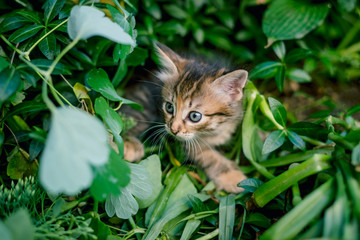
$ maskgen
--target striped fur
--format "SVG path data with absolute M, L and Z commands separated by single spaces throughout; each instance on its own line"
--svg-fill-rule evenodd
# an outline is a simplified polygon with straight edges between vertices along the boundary
M 168 134 L 185 143 L 189 157 L 197 163 L 215 183 L 218 189 L 223 189 L 229 192 L 241 192 L 242 188 L 237 187 L 238 183 L 247 177 L 238 169 L 235 163 L 227 159 L 218 152 L 215 147 L 223 144 L 230 139 L 242 117 L 241 99 L 243 95 L 242 91 L 247 79 L 247 73 L 244 69 L 231 71 L 227 67 L 215 64 L 210 64 L 198 59 L 183 58 L 164 45 L 159 44 L 156 48 L 162 67 L 156 74 L 156 80 L 151 84 L 139 84 L 131 90 L 127 90 L 127 97 L 144 105 L 145 112 L 137 112 L 129 108 L 125 109 L 126 114 L 133 117 L 138 121 L 139 125 L 131 131 L 130 136 L 125 142 L 125 159 L 132 161 L 140 160 L 144 154 L 142 143 L 134 137 L 150 126 L 150 122 L 159 121 L 159 116 L 163 116 L 163 126 Z M 196 121 L 189 115 L 197 116 L 201 115 L 200 120 Z M 161 100 L 155 100 L 158 95 L 162 96 Z M 161 108 L 156 108 L 157 103 Z

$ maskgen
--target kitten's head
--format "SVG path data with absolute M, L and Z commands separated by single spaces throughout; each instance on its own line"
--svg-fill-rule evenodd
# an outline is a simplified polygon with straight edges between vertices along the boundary
M 234 130 L 242 114 L 241 101 L 243 95 L 242 91 L 246 82 L 248 74 L 246 70 L 240 70 L 230 71 L 224 67 L 212 64 L 205 63 L 198 59 L 188 59 L 180 56 L 164 45 L 158 44 L 157 47 L 158 55 L 163 68 L 157 73 L 157 77 L 163 82 L 162 94 L 163 100 L 163 109 L 167 131 L 181 140 L 187 140 L 197 138 L 214 138 L 219 137 L 224 138 L 228 138 Z M 224 142 L 221 138 L 218 142 Z

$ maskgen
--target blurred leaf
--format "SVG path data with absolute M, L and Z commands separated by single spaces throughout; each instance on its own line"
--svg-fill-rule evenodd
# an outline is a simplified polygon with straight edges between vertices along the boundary
M 359 166 L 360 164 L 360 142 L 353 150 L 351 157 L 351 163 L 355 166 Z
M 25 10 L 21 10 L 23 11 L 17 11 L 16 13 L 22 16 L 30 22 L 32 22 L 36 23 L 40 25 L 42 25 L 42 21 L 39 16 L 40 15 L 36 12 Z
M 293 209 L 268 229 L 265 233 L 260 236 L 259 240 L 266 240 L 275 239 L 279 240 L 292 239 L 296 237 L 313 219 L 322 213 L 323 209 L 333 200 L 334 186 L 332 179 L 327 182 L 323 184 L 315 190 L 310 194 Z
M 44 39 L 40 42 L 38 46 L 41 51 L 49 60 L 53 60 L 54 58 L 55 53 L 56 49 L 56 39 L 54 34 L 50 34 Z M 45 28 L 42 32 L 40 37 L 41 37 L 48 33 L 48 30 L 46 29 Z
M 237 186 L 243 188 L 247 191 L 251 192 L 255 192 L 257 188 L 263 184 L 263 181 L 260 180 L 255 178 L 248 178 L 240 182 Z
M 11 16 L 4 18 L 4 19 L 0 24 L 0 33 L 2 33 L 10 31 L 21 27 L 30 22 L 28 21 L 30 20 L 23 18 L 25 17 L 19 16 Z
M 26 26 L 17 30 L 9 36 L 8 40 L 15 43 L 19 43 L 23 41 L 28 39 L 36 34 L 42 29 L 44 28 L 44 26 L 35 24 L 33 25 Z
M 4 225 L 10 230 L 12 236 L 11 240 L 31 240 L 35 238 L 35 228 L 33 224 L 30 216 L 27 210 L 25 209 L 20 208 L 13 213 L 4 221 Z
M 35 175 L 37 171 L 38 165 L 38 163 L 33 161 L 33 162 L 29 161 L 29 155 L 27 152 L 20 148 L 16 147 L 9 155 L 7 158 L 8 163 L 7 168 L 7 175 L 12 179 L 20 179 L 26 176 Z
M 277 40 L 299 39 L 303 37 L 312 30 L 321 24 L 326 17 L 329 11 L 328 4 L 309 4 L 304 2 L 291 0 L 278 0 L 273 2 L 267 10 L 266 10 L 262 24 L 262 28 L 265 34 L 268 38 L 268 46 Z M 286 19 L 286 21 L 279 21 L 282 19 Z
M 71 12 L 68 23 L 68 31 L 70 38 L 74 40 L 78 38 L 85 40 L 93 36 L 101 36 L 111 40 L 115 42 L 124 44 L 135 45 L 134 41 L 129 34 L 124 31 L 119 25 L 111 21 L 109 18 L 105 17 L 105 13 L 95 8 L 87 6 L 80 6 L 76 5 L 78 6 L 74 6 Z
M 0 72 L 1 72 L 11 64 L 4 58 L 5 57 L 0 56 Z
M 235 199 L 233 195 L 229 195 L 221 198 L 220 197 L 219 215 L 219 240 L 223 240 L 232 239 L 235 219 Z
M 35 157 L 36 159 L 42 150 L 43 150 L 44 146 L 43 142 L 37 140 L 33 140 L 30 142 L 29 151 L 29 160 L 31 161 L 35 160 Z
M 275 75 L 278 70 L 278 68 L 282 66 L 283 65 L 279 62 L 269 61 L 268 62 L 264 62 L 258 65 L 250 72 L 249 79 L 264 78 L 269 78 L 275 76 Z
M 109 155 L 108 134 L 100 120 L 94 117 L 89 114 L 74 108 L 64 108 L 58 108 L 52 112 L 52 119 L 49 133 L 45 144 L 45 148 L 41 157 L 39 173 L 40 177 L 40 181 L 43 186 L 48 192 L 56 194 L 60 193 L 64 193 L 68 195 L 73 195 L 79 193 L 80 191 L 89 187 L 94 177 L 92 166 L 100 166 L 105 164 L 108 160 Z
M 180 240 L 189 240 L 193 234 L 198 228 L 200 226 L 201 222 L 202 221 L 194 219 L 192 220 L 188 220 L 182 233 Z
M 98 240 L 108 240 L 108 236 L 111 236 L 112 234 L 110 227 L 103 222 L 99 219 L 94 217 L 95 218 L 91 218 L 91 222 L 89 226 L 92 230 L 93 228 L 94 233 L 96 236 Z
M 93 106 L 93 104 L 91 100 L 87 90 L 85 86 L 77 82 L 74 86 L 73 89 L 75 95 L 79 101 L 79 102 L 84 101 L 85 105 L 86 105 L 86 109 L 89 113 L 94 114 L 95 112 Z
M 337 0 L 337 1 L 340 6 L 340 8 L 348 12 L 350 12 L 354 10 L 355 9 L 357 0 Z
M 159 157 L 156 155 L 152 155 L 147 158 L 141 161 L 139 164 L 145 167 L 150 176 L 150 180 L 154 187 L 152 193 L 150 197 L 145 199 L 138 199 L 139 207 L 140 209 L 149 207 L 158 197 L 160 193 L 163 188 L 163 186 L 161 182 L 162 173 L 161 169 L 161 165 Z
M 305 143 L 298 134 L 292 131 L 287 131 L 287 135 L 289 139 L 295 146 L 303 151 L 307 150 L 306 149 L 306 145 Z
M 278 176 L 270 180 L 259 187 L 254 193 L 253 197 L 255 202 L 259 207 L 263 207 L 270 201 L 282 192 L 302 179 L 316 173 L 330 168 L 331 166 L 329 162 L 330 156 L 321 154 L 316 154 L 304 162 L 284 172 Z
M 65 3 L 66 0 L 47 0 L 44 4 L 42 8 L 44 9 L 44 17 L 45 25 L 47 26 L 49 22 L 53 20 L 59 13 L 63 7 Z
M 130 182 L 125 188 L 121 188 L 121 196 L 115 196 L 111 195 L 107 199 L 105 204 L 105 208 L 107 215 L 112 217 L 115 213 L 117 217 L 124 219 L 129 219 L 132 215 L 137 213 L 139 206 L 137 202 L 134 197 L 144 200 L 150 197 L 153 191 L 153 185 L 150 179 L 149 174 L 143 166 L 136 164 L 127 163 L 130 168 Z
M 263 154 L 267 154 L 272 152 L 282 146 L 285 141 L 285 131 L 283 130 L 278 130 L 271 132 L 269 135 L 266 139 L 263 146 L 262 153 Z
M 199 27 L 195 29 L 194 33 L 194 37 L 196 41 L 200 44 L 202 44 L 204 41 L 204 31 Z
M 279 67 L 277 73 L 276 71 L 275 79 L 276 85 L 280 92 L 283 92 L 284 85 L 285 79 L 285 66 L 283 65 Z
M 5 240 L 13 240 L 12 234 L 9 228 L 7 228 L 7 226 L 2 222 L 4 221 L 0 220 L 0 236 L 2 236 L 2 239 Z
M 283 61 L 285 57 L 286 51 L 285 45 L 283 41 L 278 41 L 280 42 L 274 43 L 272 49 L 273 47 L 273 50 L 279 59 Z
M 360 112 L 360 104 L 358 105 L 357 105 L 351 108 L 347 111 L 347 115 L 352 115 L 356 113 Z
M 296 122 L 288 127 L 288 130 L 290 130 L 300 135 L 312 137 L 317 138 L 321 137 L 321 135 L 326 134 L 327 136 L 327 130 L 322 126 L 321 125 L 309 122 Z
M 143 64 L 148 57 L 148 52 L 146 49 L 138 47 L 136 47 L 132 53 L 126 58 L 126 64 L 129 66 L 137 66 Z
M 177 5 L 173 4 L 168 4 L 170 5 L 164 5 L 164 9 L 168 14 L 174 18 L 178 19 L 182 19 L 182 20 L 187 18 L 187 14 L 182 8 Z
M 273 115 L 275 119 L 281 126 L 286 127 L 287 118 L 287 114 L 286 110 L 282 104 L 277 100 L 271 97 L 268 98 L 270 108 Z
M 301 69 L 295 68 L 288 70 L 287 73 L 289 79 L 290 77 L 290 79 L 300 83 L 304 83 L 311 82 L 311 76 L 305 71 Z
M 269 218 L 268 218 L 262 214 L 257 212 L 253 212 L 255 213 L 250 213 L 248 217 L 246 218 L 246 222 L 247 224 L 251 224 L 260 227 L 265 228 L 269 228 L 271 226 L 271 222 Z
M 286 63 L 294 63 L 300 60 L 305 59 L 313 54 L 311 50 L 302 48 L 296 48 L 294 49 L 293 49 L 286 55 L 285 60 Z
M 129 184 L 130 180 L 130 169 L 123 159 L 113 150 L 111 148 L 109 160 L 105 165 L 95 168 L 95 177 L 90 189 L 92 195 L 95 199 L 99 201 L 103 201 L 111 195 L 115 197 L 121 195 L 121 187 L 125 187 Z
M 0 72 L 0 106 L 17 91 L 20 86 L 21 82 L 20 76 L 18 72 L 14 69 L 6 69 Z

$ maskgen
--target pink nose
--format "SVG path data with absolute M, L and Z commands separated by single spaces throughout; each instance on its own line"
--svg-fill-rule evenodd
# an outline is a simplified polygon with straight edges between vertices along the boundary
M 175 136 L 180 130 L 180 126 L 176 124 L 172 124 L 171 127 L 171 131 Z

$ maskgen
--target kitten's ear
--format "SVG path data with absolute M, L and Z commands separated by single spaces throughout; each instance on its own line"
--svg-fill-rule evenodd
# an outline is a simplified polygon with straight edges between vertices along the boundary
M 243 95 L 242 91 L 246 83 L 248 75 L 248 72 L 244 70 L 236 70 L 234 71 L 226 74 L 216 79 L 212 84 L 218 93 L 224 96 L 225 97 L 230 97 L 232 102 L 237 102 L 241 100 Z
M 178 54 L 173 51 L 168 47 L 158 42 L 157 41 L 154 45 L 157 55 L 159 58 L 161 65 L 167 70 L 172 73 L 178 73 L 178 69 L 177 65 L 182 61 L 182 59 Z

